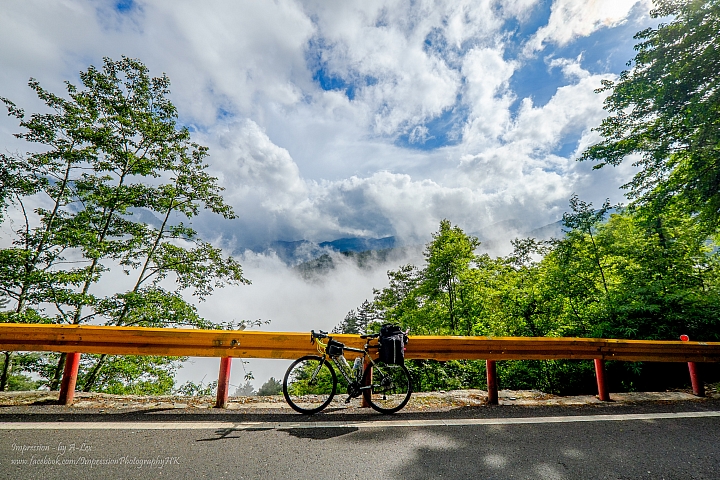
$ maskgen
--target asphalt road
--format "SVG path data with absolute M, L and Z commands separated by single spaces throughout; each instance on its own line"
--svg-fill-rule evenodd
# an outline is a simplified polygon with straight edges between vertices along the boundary
M 130 478 L 297 479 L 377 478 L 618 479 L 720 479 L 720 401 L 671 404 L 562 408 L 485 407 L 433 412 L 401 412 L 393 416 L 333 413 L 308 418 L 285 412 L 264 411 L 249 413 L 169 411 L 122 412 L 113 414 L 81 413 L 59 407 L 13 407 L 0 409 L 0 479 Z

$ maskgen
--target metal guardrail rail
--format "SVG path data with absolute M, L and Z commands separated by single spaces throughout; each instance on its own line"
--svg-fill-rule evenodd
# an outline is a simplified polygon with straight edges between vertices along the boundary
M 127 355 L 149 355 L 293 359 L 316 351 L 309 341 L 310 333 L 176 329 L 96 326 L 0 324 L 0 351 L 45 351 Z M 445 360 L 468 359 L 516 360 L 569 359 L 677 362 L 720 362 L 720 342 L 657 341 L 552 337 L 478 337 L 437 336 L 410 336 L 405 358 Z M 349 346 L 361 348 L 364 343 L 357 335 L 337 334 L 335 338 Z
M 0 351 L 48 351 L 68 353 L 60 395 L 60 404 L 72 404 L 80 353 L 123 355 L 143 355 L 221 357 L 216 406 L 223 407 L 227 404 L 231 358 L 261 358 L 294 359 L 317 351 L 309 341 L 310 333 L 210 330 L 73 325 L 0 324 Z M 696 395 L 701 396 L 705 393 L 696 370 L 695 362 L 720 362 L 720 342 L 660 341 L 578 338 L 517 337 L 410 336 L 405 358 L 441 360 L 478 359 L 487 361 L 488 403 L 498 404 L 495 360 L 527 360 L 572 359 L 594 361 L 600 399 L 605 401 L 610 399 L 605 380 L 604 361 L 688 362 L 693 389 Z M 365 342 L 356 335 L 338 334 L 333 337 L 350 347 L 361 348 Z

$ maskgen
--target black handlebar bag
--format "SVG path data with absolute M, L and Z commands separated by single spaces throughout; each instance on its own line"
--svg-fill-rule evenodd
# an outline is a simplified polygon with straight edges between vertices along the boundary
M 326 348 L 326 352 L 329 356 L 333 357 L 337 357 L 343 354 L 344 345 L 340 342 L 331 339 L 328 342 Z
M 404 354 L 405 348 L 408 338 L 398 325 L 384 324 L 381 328 L 379 340 L 380 347 L 379 352 L 379 360 L 389 364 L 404 364 Z

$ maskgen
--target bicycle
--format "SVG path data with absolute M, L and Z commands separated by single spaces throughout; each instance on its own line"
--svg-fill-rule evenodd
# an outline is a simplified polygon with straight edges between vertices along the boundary
M 296 411 L 303 414 L 312 414 L 320 412 L 331 403 L 336 393 L 338 382 L 333 363 L 347 382 L 347 395 L 346 404 L 361 394 L 372 408 L 383 414 L 392 414 L 403 408 L 409 400 L 412 392 L 412 382 L 407 368 L 402 364 L 391 364 L 372 359 L 369 348 L 379 348 L 379 345 L 370 346 L 370 340 L 379 338 L 380 334 L 360 335 L 366 342 L 363 349 L 348 347 L 332 338 L 328 333 L 311 331 L 311 342 L 316 344 L 319 355 L 309 355 L 301 357 L 291 364 L 283 378 L 283 394 L 288 404 Z M 343 351 L 359 353 L 351 368 Z

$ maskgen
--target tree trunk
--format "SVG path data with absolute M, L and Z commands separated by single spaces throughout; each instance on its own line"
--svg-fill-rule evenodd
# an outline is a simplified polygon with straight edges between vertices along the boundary
M 11 352 L 7 350 L 4 354 L 4 361 L 2 373 L 0 375 L 0 391 L 5 391 L 7 384 L 10 371 Z
M 66 359 L 67 353 L 61 353 L 54 374 L 53 378 L 50 384 L 50 391 L 58 391 L 59 387 Z
M 100 370 L 104 364 L 107 354 L 102 354 L 93 368 L 86 378 L 83 387 L 83 392 L 89 392 L 94 385 L 98 374 Z

